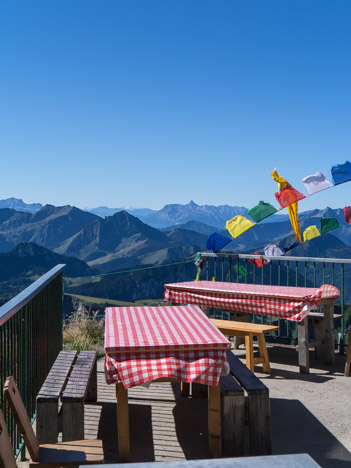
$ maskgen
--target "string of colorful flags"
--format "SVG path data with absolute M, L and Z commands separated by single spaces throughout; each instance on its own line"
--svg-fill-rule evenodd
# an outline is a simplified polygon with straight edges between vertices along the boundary
M 288 181 L 279 175 L 275 168 L 271 175 L 274 180 L 278 183 L 278 192 L 274 194 L 277 201 L 280 206 L 279 210 L 269 203 L 262 201 L 247 211 L 252 220 L 240 215 L 236 216 L 226 222 L 226 228 L 233 238 L 228 238 L 215 232 L 211 234 L 207 240 L 206 247 L 213 252 L 217 253 L 233 240 L 238 237 L 261 221 L 283 209 L 287 208 L 290 221 L 297 240 L 284 249 L 274 245 L 269 245 L 263 249 L 266 256 L 279 256 L 301 244 L 323 234 L 324 234 L 341 226 L 336 218 L 326 218 L 322 217 L 320 221 L 320 230 L 314 225 L 307 228 L 303 233 L 303 241 L 302 241 L 298 217 L 298 201 L 307 197 L 290 185 Z M 327 179 L 323 173 L 317 172 L 302 179 L 304 185 L 308 196 L 344 183 L 351 181 L 351 163 L 347 161 L 343 164 L 337 164 L 331 168 L 332 183 Z M 344 216 L 347 224 L 351 224 L 351 206 L 344 206 Z M 262 265 L 257 265 L 257 259 L 251 259 L 259 269 Z

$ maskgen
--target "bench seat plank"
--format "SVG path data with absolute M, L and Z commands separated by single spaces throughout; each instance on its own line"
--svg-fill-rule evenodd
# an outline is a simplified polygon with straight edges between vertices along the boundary
M 97 374 L 96 370 L 97 360 L 97 353 L 94 351 L 81 351 L 78 356 L 64 391 L 61 398 L 62 404 L 62 441 L 68 441 L 77 439 L 84 439 L 84 403 L 87 401 L 96 401 L 97 397 Z
M 36 433 L 39 444 L 54 443 L 58 442 L 58 434 L 60 430 L 59 401 L 61 395 L 67 382 L 68 378 L 77 355 L 77 351 L 61 351 L 55 361 L 51 369 L 36 398 L 37 415 L 36 426 Z

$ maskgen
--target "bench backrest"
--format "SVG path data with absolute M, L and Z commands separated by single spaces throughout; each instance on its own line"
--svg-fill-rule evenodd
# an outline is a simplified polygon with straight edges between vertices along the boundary
M 14 380 L 13 376 L 9 376 L 6 380 L 4 387 L 4 394 L 14 415 L 19 431 L 20 431 L 31 458 L 34 461 L 38 461 L 39 447 L 37 439 L 34 432 L 28 416 L 27 411 L 24 405 L 20 394 Z
M 5 468 L 18 468 L 15 461 L 13 447 L 12 447 L 7 428 L 3 415 L 2 411 L 0 409 L 0 466 L 3 466 Z

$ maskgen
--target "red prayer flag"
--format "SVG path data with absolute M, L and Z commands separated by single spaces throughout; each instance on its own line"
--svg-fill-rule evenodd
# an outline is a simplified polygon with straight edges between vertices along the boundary
M 281 192 L 275 193 L 275 197 L 281 208 L 285 208 L 302 199 L 306 197 L 301 193 L 288 184 L 280 191 Z
M 348 224 L 351 223 L 351 206 L 346 206 L 348 207 L 344 207 L 344 213 L 345 219 Z
M 263 265 L 267 264 L 267 261 L 265 260 L 260 259 L 256 258 L 249 258 L 248 260 L 253 263 L 254 263 L 257 268 L 261 268 Z M 257 252 L 252 253 L 255 255 L 261 255 Z

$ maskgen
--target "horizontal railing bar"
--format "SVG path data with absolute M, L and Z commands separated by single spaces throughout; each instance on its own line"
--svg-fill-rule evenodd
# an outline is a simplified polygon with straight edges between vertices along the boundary
M 20 293 L 3 305 L 0 309 L 0 326 L 4 323 L 11 317 L 19 310 L 23 307 L 44 288 L 48 284 L 62 272 L 66 265 L 64 264 L 58 264 L 53 268 L 33 283 Z
M 211 257 L 218 257 L 245 258 L 250 259 L 248 258 L 268 259 L 284 261 L 288 260 L 302 262 L 332 263 L 351 264 L 351 259 L 324 258 L 304 257 L 282 256 L 272 256 L 249 254 L 227 253 L 200 252 L 202 256 Z

